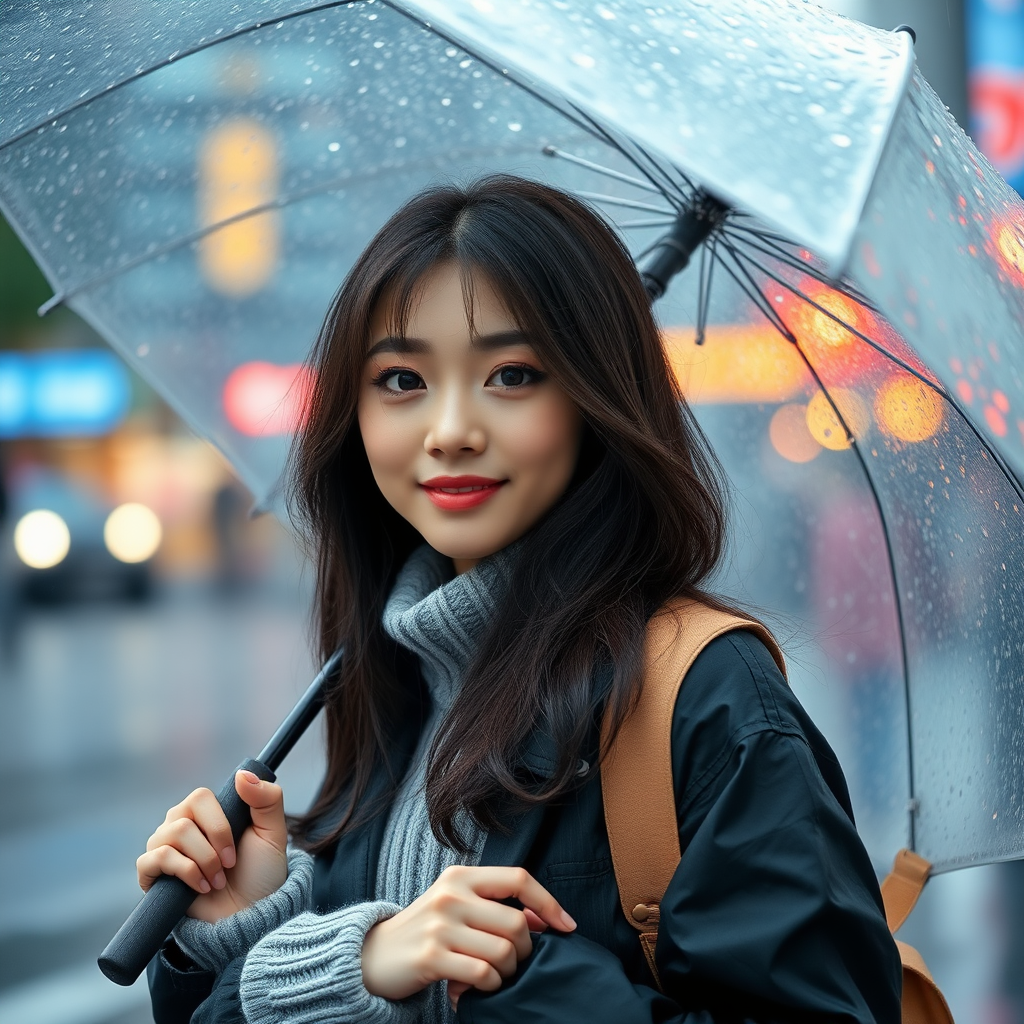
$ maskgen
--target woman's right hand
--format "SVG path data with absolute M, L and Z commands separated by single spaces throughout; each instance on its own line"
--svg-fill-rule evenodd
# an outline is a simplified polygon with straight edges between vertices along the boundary
M 137 859 L 138 880 L 142 890 L 147 891 L 162 873 L 179 877 L 200 894 L 188 910 L 188 916 L 213 922 L 245 908 L 280 888 L 288 876 L 287 857 L 287 832 L 281 787 L 259 779 L 250 771 L 238 771 L 235 777 L 236 792 L 251 809 L 252 826 L 245 829 L 236 851 L 227 819 L 213 792 L 204 788 L 197 789 L 167 812 L 165 820 L 148 840 L 145 854 Z
M 395 1000 L 406 998 L 434 982 L 447 978 L 456 993 L 471 987 L 493 992 L 516 971 L 517 964 L 533 951 L 529 932 L 547 926 L 571 932 L 577 925 L 546 890 L 523 868 L 454 866 L 447 868 L 427 891 L 397 915 L 374 926 L 367 934 L 362 949 L 362 981 L 370 993 Z M 524 911 L 497 901 L 511 898 L 520 901 Z

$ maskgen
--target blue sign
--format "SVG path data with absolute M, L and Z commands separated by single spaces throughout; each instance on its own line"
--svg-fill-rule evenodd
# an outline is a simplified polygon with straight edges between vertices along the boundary
M 1008 182 L 1019 192 L 1024 193 L 1024 0 L 966 0 L 967 38 L 971 132 L 979 147 Z
M 130 383 L 124 366 L 116 356 L 104 350 L 48 350 L 36 352 L 0 352 L 0 438 L 94 436 L 110 432 L 124 419 L 130 404 Z

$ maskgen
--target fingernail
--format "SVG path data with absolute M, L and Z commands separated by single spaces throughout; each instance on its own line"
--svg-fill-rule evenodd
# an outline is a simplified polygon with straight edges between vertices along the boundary
M 254 785 L 259 785 L 261 780 L 252 772 L 248 770 L 242 770 L 242 774 L 246 781 Z
M 225 848 L 221 851 L 220 858 L 225 869 L 229 869 L 233 867 L 235 863 L 235 853 L 233 848 Z
M 210 891 L 210 885 L 205 878 L 200 880 L 199 884 L 199 888 L 202 893 L 206 893 Z
M 219 889 L 223 888 L 226 883 L 225 875 L 222 872 L 218 871 L 213 880 L 213 884 L 214 888 Z
M 578 926 L 575 921 L 564 909 L 562 912 L 562 919 L 567 929 L 574 929 Z

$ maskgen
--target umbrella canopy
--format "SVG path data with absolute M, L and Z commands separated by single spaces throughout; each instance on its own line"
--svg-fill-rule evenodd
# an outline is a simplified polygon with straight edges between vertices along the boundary
M 261 499 L 278 485 L 303 378 L 300 365 L 334 289 L 373 233 L 405 198 L 433 180 L 505 170 L 540 178 L 590 197 L 640 254 L 703 188 L 732 208 L 710 237 L 702 270 L 680 278 L 659 308 L 670 356 L 737 488 L 737 526 L 725 590 L 783 615 L 778 631 L 816 638 L 795 651 L 794 684 L 839 751 L 850 778 L 863 834 L 879 866 L 908 842 L 940 868 L 1024 855 L 1021 639 L 1024 634 L 1024 501 L 1010 465 L 1024 466 L 1024 384 L 1021 207 L 915 74 L 908 36 L 879 32 L 802 4 L 696 0 L 656 9 L 633 3 L 301 3 L 205 4 L 182 11 L 139 1 L 107 8 L 30 4 L 8 19 L 0 104 L 0 203 L 64 301 L 88 319 L 196 428 L 221 448 Z

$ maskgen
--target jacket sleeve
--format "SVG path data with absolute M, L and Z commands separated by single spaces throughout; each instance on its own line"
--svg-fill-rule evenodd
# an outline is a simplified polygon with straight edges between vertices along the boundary
M 583 936 L 547 934 L 536 937 L 534 952 L 498 993 L 466 992 L 459 1001 L 459 1019 L 476 1024 L 518 1024 L 522 1021 L 669 1022 L 676 1024 L 899 1024 L 901 975 L 898 954 L 886 927 L 875 875 L 853 824 L 843 781 L 830 750 L 796 703 L 766 649 L 750 634 L 731 634 L 709 645 L 688 674 L 674 723 L 673 750 L 682 859 L 662 902 L 656 960 L 664 993 L 630 981 L 617 957 Z

